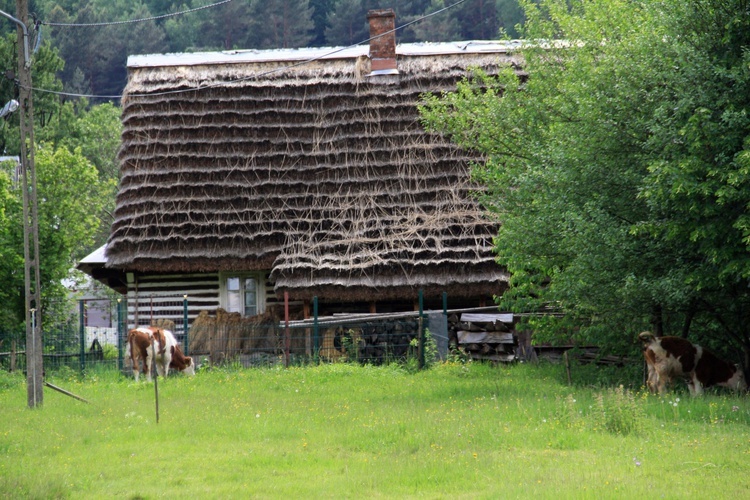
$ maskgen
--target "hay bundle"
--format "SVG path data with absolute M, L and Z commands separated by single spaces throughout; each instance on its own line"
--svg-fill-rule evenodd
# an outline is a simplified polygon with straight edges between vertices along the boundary
M 278 346 L 278 334 L 277 329 L 278 319 L 272 311 L 268 311 L 262 314 L 250 317 L 242 317 L 239 313 L 230 312 L 218 307 L 215 312 L 215 316 L 211 316 L 208 311 L 201 311 L 193 323 L 190 330 L 190 353 L 196 353 L 209 354 L 212 360 L 216 362 L 225 358 L 255 351 L 267 351 L 274 352 Z
M 258 350 L 274 352 L 278 346 L 280 332 L 277 327 L 279 323 L 280 319 L 273 309 L 269 308 L 265 313 L 247 318 L 245 318 L 245 326 L 242 346 L 243 352 L 250 352 Z
M 173 334 L 175 331 L 175 325 L 174 321 L 169 319 L 163 318 L 157 318 L 151 326 L 171 331 Z
M 190 328 L 189 349 L 191 353 L 206 353 L 210 352 L 210 342 L 215 334 L 216 326 L 216 318 L 209 316 L 209 312 L 204 310 L 200 312 L 198 316 L 194 321 Z
M 216 330 L 211 347 L 211 352 L 223 352 L 227 355 L 239 353 L 243 331 L 243 319 L 239 312 L 228 312 L 221 308 L 216 310 Z

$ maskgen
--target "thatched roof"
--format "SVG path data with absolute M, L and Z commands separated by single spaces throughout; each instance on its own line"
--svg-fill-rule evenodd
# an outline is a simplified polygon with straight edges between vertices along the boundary
M 292 297 L 335 296 L 358 299 L 413 297 L 416 287 L 462 295 L 499 293 L 507 275 L 494 262 L 490 242 L 498 227 L 471 198 L 470 163 L 479 157 L 453 145 L 445 138 L 424 133 L 416 107 L 423 92 L 449 90 L 475 66 L 492 73 L 514 61 L 506 46 L 494 43 L 468 44 L 419 44 L 399 46 L 398 76 L 370 77 L 367 47 L 335 52 L 324 49 L 262 51 L 130 57 L 129 80 L 123 96 L 121 174 L 115 217 L 107 247 L 107 266 L 134 272 L 202 272 L 270 269 L 278 291 L 289 290 Z

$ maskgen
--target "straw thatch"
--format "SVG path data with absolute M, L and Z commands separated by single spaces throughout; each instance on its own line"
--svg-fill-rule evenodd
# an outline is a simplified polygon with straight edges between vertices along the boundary
M 368 78 L 369 60 L 360 56 L 293 65 L 284 60 L 195 65 L 131 66 L 123 101 L 123 140 L 121 152 L 121 181 L 107 253 L 108 267 L 138 272 L 200 272 L 270 270 L 277 292 L 288 291 L 293 299 L 321 297 L 367 300 L 413 297 L 416 288 L 464 296 L 500 293 L 507 277 L 494 261 L 490 242 L 498 227 L 472 199 L 469 169 L 478 156 L 458 148 L 443 137 L 424 133 L 416 106 L 425 91 L 448 91 L 475 66 L 492 73 L 514 61 L 509 54 L 498 52 L 399 56 L 399 76 L 376 79 Z

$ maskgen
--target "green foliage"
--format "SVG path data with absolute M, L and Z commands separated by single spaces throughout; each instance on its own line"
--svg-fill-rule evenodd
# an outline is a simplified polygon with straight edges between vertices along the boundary
M 369 31 L 366 16 L 367 8 L 364 4 L 363 0 L 339 0 L 328 15 L 328 25 L 325 31 L 325 39 L 330 45 L 339 46 L 349 46 L 360 42 L 369 38 Z
M 50 371 L 50 377 L 54 379 L 54 381 L 60 381 L 63 383 L 77 382 L 81 380 L 81 375 L 79 370 L 76 370 L 71 367 L 67 365 L 61 365 Z
M 364 345 L 364 339 L 362 339 L 360 330 L 349 329 L 344 332 L 341 337 L 341 341 L 342 349 L 345 355 L 345 360 L 351 362 L 358 362 L 360 358 L 360 350 Z
M 81 258 L 106 242 L 112 220 L 110 215 L 114 209 L 115 195 L 119 174 L 119 164 L 116 156 L 120 145 L 120 138 L 122 127 L 120 120 L 120 108 L 110 103 L 106 103 L 90 107 L 85 99 L 76 101 L 64 103 L 55 116 L 50 119 L 48 125 L 38 130 L 36 136 L 37 142 L 49 142 L 55 147 L 64 147 L 71 151 L 77 151 L 97 168 L 98 174 L 98 195 L 100 203 L 98 208 L 91 207 L 98 219 L 98 225 L 93 234 L 93 238 L 78 246 L 74 251 L 74 257 Z
M 423 369 L 428 369 L 435 365 L 439 360 L 437 343 L 428 328 L 424 330 L 423 350 L 424 364 Z M 419 357 L 419 347 L 420 341 L 419 337 L 415 337 L 410 342 L 408 353 L 405 363 L 406 370 L 412 373 L 418 371 L 420 362 Z
M 417 39 L 433 42 L 443 42 L 461 40 L 459 19 L 455 16 L 447 15 L 435 15 L 417 23 L 412 29 Z M 432 0 L 430 5 L 425 13 L 429 14 L 445 8 L 446 4 L 445 0 Z M 484 24 L 480 22 L 476 26 L 481 26 Z
M 325 40 L 325 30 L 330 26 L 328 18 L 328 14 L 333 8 L 337 0 L 310 0 L 309 4 L 312 9 L 312 20 L 314 24 L 314 37 L 310 45 L 319 47 L 326 45 Z
M 95 232 L 99 225 L 98 215 L 101 211 L 106 199 L 112 196 L 114 184 L 110 182 L 100 182 L 96 168 L 82 156 L 80 149 L 72 152 L 63 147 L 54 150 L 43 144 L 36 150 L 35 161 L 39 218 L 38 222 L 40 254 L 40 265 L 43 301 L 48 305 L 67 296 L 61 280 L 66 277 L 73 266 L 76 253 L 92 243 Z M 4 327 L 14 328 L 23 320 L 24 274 L 18 270 L 23 269 L 23 228 L 21 190 L 8 184 L 7 177 L 0 172 L 0 214 L 5 214 L 7 223 L 0 232 L 0 249 L 4 258 L 0 261 L 0 284 L 6 299 L 0 303 L 0 317 L 5 320 Z
M 314 27 L 312 17 L 312 9 L 309 5 L 308 0 L 266 0 L 253 3 L 250 12 L 250 19 L 254 20 L 256 25 L 253 34 L 251 46 L 264 49 L 273 48 L 283 48 L 306 47 L 313 37 L 312 31 Z
M 454 348 L 450 348 L 447 356 L 446 363 L 458 365 L 464 365 L 472 363 L 472 358 L 470 354 L 462 347 L 456 347 Z
M 23 267 L 22 253 L 20 257 L 13 242 L 13 233 L 11 224 L 12 214 L 15 210 L 17 199 L 13 192 L 12 181 L 16 168 L 16 163 L 12 161 L 0 164 L 0 262 L 6 263 L 8 267 L 0 267 L 0 282 L 12 278 L 14 271 Z M 0 307 L 0 323 L 5 331 L 17 327 L 17 314 L 9 314 Z M 0 286 L 0 303 L 9 303 L 17 300 L 16 292 L 11 288 Z
M 573 429 L 579 431 L 601 431 L 620 436 L 635 435 L 646 435 L 649 423 L 644 404 L 647 396 L 645 393 L 637 393 L 620 386 L 613 388 L 609 388 L 593 394 L 591 400 L 587 395 L 582 397 L 571 394 L 557 397 L 558 411 L 555 417 L 565 429 Z
M 117 346 L 112 344 L 105 343 L 102 345 L 103 357 L 104 360 L 117 360 L 119 353 Z
M 15 372 L 9 372 L 5 370 L 0 370 L 0 394 L 4 391 L 11 390 L 19 390 L 25 387 L 26 380 L 22 372 L 19 371 Z
M 637 390 L 643 387 L 643 383 L 644 367 L 641 361 L 642 356 L 639 351 L 637 357 L 633 356 L 634 362 L 626 363 L 622 366 L 612 365 L 598 365 L 595 363 L 579 363 L 572 360 L 570 365 L 571 377 L 571 383 L 577 387 L 600 388 L 608 387 L 613 385 L 618 386 L 622 385 L 626 388 Z
M 644 410 L 641 403 L 633 392 L 620 386 L 595 395 L 595 405 L 592 412 L 592 417 L 596 426 L 614 434 L 623 435 L 643 433 L 647 426 Z
M 55 311 L 54 304 L 67 294 L 60 281 L 67 276 L 75 261 L 103 242 L 106 237 L 110 221 L 100 217 L 113 204 L 117 178 L 116 154 L 120 136 L 119 108 L 109 104 L 90 108 L 85 101 L 61 103 L 56 94 L 34 91 L 33 98 L 36 147 L 35 161 L 39 215 L 40 259 L 43 298 L 48 306 L 47 312 L 65 316 L 66 308 Z M 10 336 L 23 330 L 23 231 L 21 182 L 14 162 L 6 162 L 0 169 L 0 282 L 0 323 Z M 50 90 L 62 90 L 62 84 L 54 75 L 65 66 L 57 51 L 46 42 L 33 57 L 32 78 L 34 86 Z M 0 143 L 6 155 L 19 155 L 20 145 L 19 113 L 5 116 L 0 126 Z M 0 62 L 14 74 L 17 66 L 15 32 L 0 39 Z M 0 87 L 0 98 L 5 102 L 18 96 L 12 80 L 6 79 Z
M 487 187 L 479 200 L 501 220 L 502 227 L 495 241 L 498 260 L 511 274 L 511 288 L 502 298 L 501 307 L 522 312 L 549 306 L 566 315 L 529 320 L 541 338 L 595 343 L 619 352 L 635 352 L 633 336 L 645 327 L 676 335 L 696 331 L 693 339 L 750 349 L 749 228 L 750 177 L 748 167 L 750 73 L 746 48 L 750 41 L 750 22 L 742 1 L 657 2 L 547 0 L 522 2 L 527 20 L 522 35 L 531 42 L 522 51 L 525 76 L 517 76 L 510 68 L 496 79 L 477 74 L 462 83 L 454 94 L 427 97 L 423 115 L 427 128 L 450 135 L 458 144 L 484 153 L 488 160 L 474 171 L 475 179 Z
M 54 75 L 63 68 L 64 64 L 57 51 L 48 42 L 42 44 L 38 51 L 33 57 L 33 63 L 31 69 L 33 86 L 54 91 L 62 91 L 62 84 Z M 15 82 L 18 66 L 16 49 L 17 45 L 17 37 L 14 30 L 0 38 L 0 66 L 13 78 L 3 78 L 0 82 L 0 108 L 12 99 L 18 99 L 19 93 Z M 19 113 L 15 112 L 0 119 L 0 155 L 18 155 L 20 150 Z M 60 101 L 55 94 L 48 92 L 34 92 L 33 99 L 34 124 L 37 129 L 44 128 L 60 109 Z
M 152 18 L 148 5 L 141 2 L 104 2 L 93 0 L 81 2 L 69 1 L 42 2 L 37 15 L 49 22 L 71 24 L 101 24 L 84 28 L 71 26 L 52 26 L 45 32 L 59 51 L 66 64 L 60 75 L 68 88 L 69 81 L 81 85 L 78 75 L 82 74 L 87 87 L 95 94 L 105 96 L 120 96 L 126 81 L 126 61 L 129 54 L 162 52 L 168 49 L 163 29 L 152 20 L 135 23 L 117 23 L 121 21 Z

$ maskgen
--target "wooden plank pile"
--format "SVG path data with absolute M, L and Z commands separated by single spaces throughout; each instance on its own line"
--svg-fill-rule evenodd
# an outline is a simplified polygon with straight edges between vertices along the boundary
M 463 313 L 449 315 L 448 326 L 452 342 L 456 346 L 463 349 L 474 359 L 501 362 L 511 362 L 515 360 L 518 341 L 514 331 L 513 314 L 507 313 Z
M 598 353 L 599 349 L 596 347 L 586 347 L 580 352 L 573 353 L 571 350 L 571 356 L 578 360 L 581 364 L 594 363 L 600 365 L 612 365 L 622 367 L 634 361 L 625 356 L 611 355 L 602 355 Z
M 580 364 L 594 363 L 598 365 L 610 365 L 622 367 L 635 361 L 625 356 L 611 355 L 601 355 L 599 347 L 590 345 L 584 346 L 562 345 L 564 346 L 535 346 L 539 358 L 547 360 L 554 363 L 561 362 L 569 363 L 569 360 L 575 360 Z

